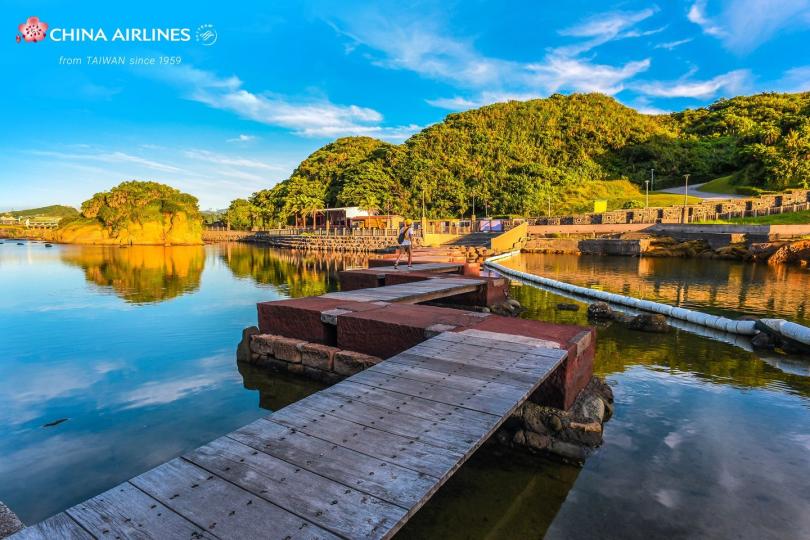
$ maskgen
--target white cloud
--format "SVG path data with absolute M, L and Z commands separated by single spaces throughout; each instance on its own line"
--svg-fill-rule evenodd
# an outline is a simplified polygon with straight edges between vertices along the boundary
M 212 73 L 186 65 L 159 72 L 156 76 L 182 87 L 187 98 L 215 108 L 232 112 L 243 118 L 266 124 L 290 129 L 296 134 L 314 137 L 328 137 L 371 134 L 383 138 L 397 138 L 414 126 L 382 126 L 383 117 L 377 110 L 356 105 L 336 105 L 325 99 L 309 100 L 295 100 L 270 93 L 258 94 L 245 89 L 241 80 L 234 76 L 222 78 Z
M 228 142 L 247 142 L 251 141 L 256 140 L 257 137 L 253 135 L 241 134 L 238 137 L 230 138 L 225 141 Z
M 647 19 L 657 12 L 657 8 L 649 8 L 636 12 L 613 12 L 597 14 L 577 25 L 560 31 L 559 35 L 591 39 L 579 43 L 565 46 L 555 49 L 556 53 L 568 56 L 582 53 L 600 45 L 619 39 L 638 37 L 655 34 L 663 30 L 664 28 L 642 31 L 630 29 L 636 24 Z
M 659 49 L 664 48 L 662 49 L 671 50 L 682 45 L 693 41 L 693 38 L 689 38 L 685 39 L 679 40 L 657 44 L 654 48 Z
M 810 23 L 810 0 L 727 0 L 715 16 L 709 16 L 707 12 L 707 0 L 696 0 L 691 6 L 687 14 L 688 19 L 701 27 L 704 33 L 719 38 L 727 48 L 738 53 L 745 53 L 754 49 L 778 33 Z
M 184 151 L 184 155 L 190 159 L 195 160 L 200 160 L 221 165 L 227 165 L 239 167 L 244 167 L 269 170 L 283 170 L 283 167 L 266 163 L 261 161 L 235 156 L 231 156 L 200 149 L 192 149 Z
M 539 60 L 523 63 L 483 55 L 476 50 L 471 40 L 451 37 L 431 19 L 419 20 L 397 19 L 367 11 L 332 25 L 338 33 L 354 41 L 349 53 L 366 53 L 374 64 L 391 69 L 405 69 L 429 78 L 445 81 L 467 90 L 469 94 L 427 99 L 427 104 L 450 110 L 462 110 L 504 100 L 540 98 L 557 91 L 599 92 L 615 94 L 623 90 L 627 81 L 650 67 L 650 59 L 644 59 L 613 65 L 578 56 L 583 52 L 613 40 L 649 35 L 662 29 L 644 31 L 635 29 L 634 25 L 651 17 L 658 9 L 647 9 L 637 12 L 613 12 L 595 16 L 559 33 L 581 40 L 577 43 L 548 51 Z
M 140 165 L 158 171 L 179 173 L 185 170 L 172 165 L 151 160 L 119 151 L 110 152 L 88 153 L 68 153 L 52 151 L 39 151 L 35 150 L 30 153 L 42 156 L 69 160 L 90 161 L 96 161 L 115 164 L 130 163 Z
M 704 81 L 691 81 L 683 79 L 669 82 L 658 81 L 639 84 L 633 87 L 638 91 L 649 96 L 669 98 L 685 97 L 706 99 L 714 97 L 723 91 L 727 94 L 737 94 L 746 86 L 751 74 L 746 70 L 735 70 Z
M 597 92 L 613 95 L 624 89 L 624 82 L 639 73 L 648 69 L 650 65 L 650 59 L 630 62 L 618 67 L 600 64 L 594 64 L 583 60 L 572 58 L 550 56 L 543 63 L 527 65 L 527 69 L 531 74 L 531 80 L 538 86 L 552 92 L 567 88 L 573 88 L 578 91 Z
M 787 70 L 779 81 L 775 84 L 775 88 L 784 92 L 805 92 L 810 91 L 810 65 L 793 68 L 788 70 Z

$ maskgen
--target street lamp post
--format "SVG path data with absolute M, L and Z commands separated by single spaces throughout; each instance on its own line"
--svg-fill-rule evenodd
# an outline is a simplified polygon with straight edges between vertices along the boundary
M 649 208 L 649 193 L 650 181 L 646 180 L 645 181 L 645 187 L 646 197 L 645 208 Z
M 654 191 L 654 168 L 651 168 L 651 187 Z
M 688 179 L 690 175 L 691 174 L 684 174 L 685 182 L 684 201 L 684 205 L 685 207 L 688 203 Z

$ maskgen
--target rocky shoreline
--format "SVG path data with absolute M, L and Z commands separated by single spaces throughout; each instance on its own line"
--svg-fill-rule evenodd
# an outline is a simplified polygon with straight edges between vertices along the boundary
M 732 238 L 730 242 L 720 245 L 712 245 L 712 241 L 705 239 L 680 240 L 667 236 L 656 236 L 633 234 L 626 234 L 616 238 L 591 239 L 553 238 L 534 239 L 528 242 L 522 251 L 528 253 L 615 255 L 649 257 L 667 257 L 736 260 L 747 262 L 766 262 L 770 264 L 794 264 L 803 267 L 810 267 L 810 239 L 780 240 L 764 242 L 753 242 Z

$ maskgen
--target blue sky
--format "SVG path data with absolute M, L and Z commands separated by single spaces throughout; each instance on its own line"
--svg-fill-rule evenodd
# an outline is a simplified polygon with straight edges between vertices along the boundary
M 164 182 L 198 196 L 202 208 L 223 208 L 229 201 L 282 181 L 310 152 L 341 135 L 367 135 L 398 142 L 451 112 L 505 100 L 545 97 L 555 92 L 603 92 L 642 112 L 655 113 L 705 105 L 720 97 L 765 91 L 810 91 L 810 0 L 694 0 L 651 3 L 628 1 L 500 2 L 188 2 L 106 3 L 4 0 L 0 61 L 5 75 L 0 90 L 0 107 L 6 128 L 0 132 L 0 210 L 60 203 L 78 205 L 94 193 L 133 178 Z M 191 28 L 192 38 L 200 24 L 212 24 L 218 38 L 210 47 L 193 39 L 188 42 L 15 42 L 16 28 L 34 15 L 54 28 L 103 28 L 109 39 L 116 28 Z M 87 64 L 86 56 L 181 57 L 180 65 L 131 66 Z M 82 65 L 60 65 L 60 58 L 82 58 Z

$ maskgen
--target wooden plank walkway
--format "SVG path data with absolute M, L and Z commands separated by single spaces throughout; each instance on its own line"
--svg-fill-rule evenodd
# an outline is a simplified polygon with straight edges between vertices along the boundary
M 423 272 L 444 273 L 459 272 L 464 268 L 464 263 L 414 263 L 411 268 L 407 268 L 407 260 L 396 268 L 392 265 L 371 267 L 365 271 L 376 271 L 383 276 L 388 273 L 396 271 L 405 273 L 414 272 Z
M 418 303 L 475 291 L 486 284 L 486 280 L 471 278 L 462 278 L 437 278 L 381 287 L 361 289 L 350 291 L 330 293 L 322 295 L 323 298 L 333 298 L 351 301 L 366 302 L 380 301 L 394 303 Z
M 486 332 L 444 333 L 345 380 L 151 470 L 13 536 L 15 540 L 66 538 L 210 539 L 221 538 L 327 539 L 390 538 L 441 486 L 565 358 L 566 352 L 536 339 L 515 340 L 516 336 Z

